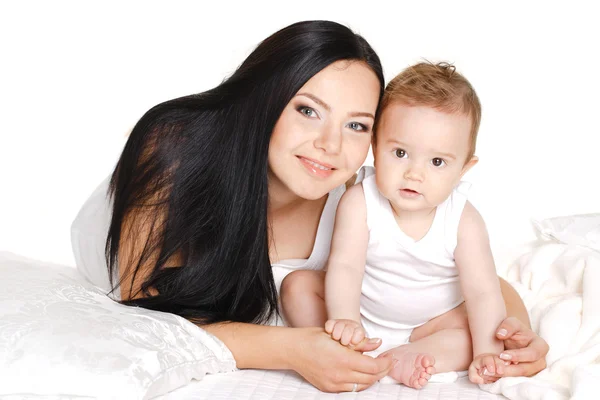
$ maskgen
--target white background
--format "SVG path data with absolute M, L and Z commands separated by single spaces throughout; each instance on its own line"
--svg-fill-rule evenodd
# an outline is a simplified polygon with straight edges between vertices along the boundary
M 486 219 L 497 261 L 502 267 L 521 244 L 533 237 L 529 219 L 600 211 L 597 147 L 599 141 L 600 71 L 600 27 L 590 2 L 426 2 L 406 1 L 234 2 L 133 1 L 55 2 L 2 2 L 0 6 L 0 249 L 39 259 L 73 265 L 69 233 L 70 223 L 91 191 L 113 168 L 129 130 L 146 110 L 160 101 L 209 89 L 231 74 L 259 41 L 288 24 L 305 19 L 331 19 L 345 24 L 365 36 L 382 58 L 387 81 L 410 64 L 422 59 L 451 61 L 473 83 L 483 104 L 483 116 L 477 153 L 482 161 L 466 178 L 475 183 L 472 200 Z

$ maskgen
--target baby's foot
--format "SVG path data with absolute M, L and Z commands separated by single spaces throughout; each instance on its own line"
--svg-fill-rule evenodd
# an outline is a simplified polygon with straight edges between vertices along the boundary
M 390 371 L 389 376 L 401 383 L 409 387 L 420 389 L 426 385 L 430 379 L 431 375 L 435 374 L 435 361 L 434 357 L 428 354 L 422 353 L 403 352 L 403 353 L 398 352 L 393 356 L 398 360 L 394 368 Z

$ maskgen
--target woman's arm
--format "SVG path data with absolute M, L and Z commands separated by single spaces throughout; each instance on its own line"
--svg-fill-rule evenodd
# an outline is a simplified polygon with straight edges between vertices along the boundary
M 202 328 L 221 339 L 230 350 L 236 360 L 236 366 L 241 369 L 251 368 L 258 369 L 292 369 L 290 354 L 286 354 L 289 343 L 293 340 L 294 330 L 282 327 L 269 326 L 241 323 L 218 323 L 216 324 L 202 326 Z M 273 349 L 267 352 L 264 349 Z
M 219 323 L 202 327 L 223 341 L 234 355 L 238 368 L 273 369 L 290 369 L 295 371 L 320 390 L 328 392 L 340 392 L 351 391 L 356 382 L 359 390 L 364 390 L 380 379 L 387 375 L 394 361 L 392 357 L 373 358 L 349 349 L 335 341 L 321 328 L 293 328 L 265 326 L 243 323 Z

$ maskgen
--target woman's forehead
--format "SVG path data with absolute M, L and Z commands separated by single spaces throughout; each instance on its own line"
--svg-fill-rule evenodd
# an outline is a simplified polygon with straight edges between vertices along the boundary
M 347 60 L 342 60 L 331 64 L 316 74 L 304 84 L 297 94 L 308 93 L 317 97 L 332 108 L 349 108 L 353 111 L 360 112 L 369 112 L 374 113 L 378 104 L 380 88 L 380 83 L 376 75 L 368 65 L 363 62 Z

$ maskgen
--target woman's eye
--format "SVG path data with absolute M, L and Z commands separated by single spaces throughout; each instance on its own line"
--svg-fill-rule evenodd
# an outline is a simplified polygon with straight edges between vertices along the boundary
M 301 106 L 297 108 L 297 111 L 306 116 L 306 117 L 313 118 L 317 116 L 317 114 L 315 110 L 313 108 L 305 106 Z
M 443 159 L 439 158 L 435 158 L 430 162 L 436 167 L 440 167 L 446 164 L 446 163 Z
M 368 127 L 363 124 L 356 122 L 352 122 L 348 124 L 348 126 L 349 128 L 356 131 L 368 131 Z
M 405 150 L 401 149 L 396 149 L 395 153 L 396 157 L 401 158 L 405 158 L 407 155 Z

